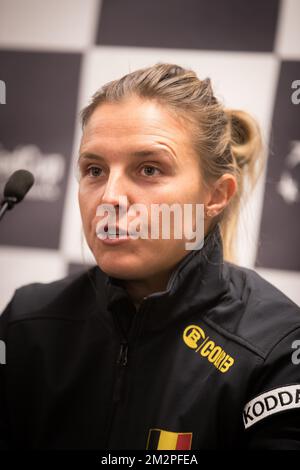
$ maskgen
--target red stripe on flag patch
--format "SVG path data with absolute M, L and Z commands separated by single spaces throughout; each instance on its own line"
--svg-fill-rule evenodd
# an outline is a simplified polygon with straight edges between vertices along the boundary
M 190 450 L 191 448 L 191 444 L 192 434 L 184 433 L 186 434 L 179 434 L 177 439 L 176 450 Z

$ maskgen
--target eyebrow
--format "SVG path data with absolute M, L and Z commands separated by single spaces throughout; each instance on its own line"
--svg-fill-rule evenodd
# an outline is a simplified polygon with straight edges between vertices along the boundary
M 132 152 L 128 155 L 135 157 L 144 158 L 153 156 L 164 155 L 168 157 L 172 162 L 174 162 L 175 158 L 172 153 L 167 150 L 163 149 L 147 149 L 145 150 L 140 150 Z M 78 162 L 84 159 L 99 160 L 104 159 L 104 157 L 100 155 L 94 153 L 88 152 L 84 152 L 79 155 L 79 157 Z

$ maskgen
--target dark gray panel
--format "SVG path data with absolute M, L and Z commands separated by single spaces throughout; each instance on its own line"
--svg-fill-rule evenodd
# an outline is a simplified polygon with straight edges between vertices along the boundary
M 72 151 L 76 113 L 81 54 L 14 51 L 0 51 L 0 77 L 6 84 L 6 105 L 0 105 L 0 187 L 2 195 L 3 186 L 11 167 L 32 169 L 32 162 L 35 162 L 33 170 L 37 180 L 34 190 L 39 189 L 39 195 L 33 199 L 26 199 L 7 214 L 1 223 L 0 244 L 49 248 L 58 248 L 67 177 Z
M 294 104 L 291 99 L 292 92 L 298 95 L 298 101 L 300 101 L 300 92 L 291 88 L 291 83 L 300 78 L 300 62 L 282 62 L 273 116 L 273 122 L 265 190 L 265 196 L 256 266 L 262 267 L 291 270 L 300 270 L 300 250 L 299 246 L 300 236 L 300 104 Z
M 248 1 L 234 0 L 103 0 L 97 37 L 97 44 L 108 45 L 148 47 L 202 49 L 215 50 L 252 51 L 272 51 L 276 29 L 279 4 L 279 0 L 254 0 Z

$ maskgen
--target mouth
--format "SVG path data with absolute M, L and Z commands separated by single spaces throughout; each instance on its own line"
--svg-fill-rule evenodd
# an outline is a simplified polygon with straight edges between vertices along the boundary
M 103 227 L 102 231 L 103 230 L 102 234 L 104 235 L 104 240 L 106 240 L 113 239 L 111 240 L 119 239 L 121 240 L 129 237 L 129 235 L 128 231 L 118 226 L 108 226 L 108 224 L 107 224 Z M 103 235 L 101 238 L 103 239 Z
M 102 244 L 110 246 L 121 245 L 122 245 L 129 242 L 130 238 L 127 231 L 119 227 L 108 227 L 107 225 L 103 228 L 103 232 L 99 233 L 97 233 L 97 237 L 100 238 Z
M 111 236 L 124 237 L 128 237 L 129 235 L 127 231 L 127 230 L 117 226 L 115 227 L 108 227 L 108 225 L 107 224 L 104 228 L 104 232 L 107 233 L 108 237 Z

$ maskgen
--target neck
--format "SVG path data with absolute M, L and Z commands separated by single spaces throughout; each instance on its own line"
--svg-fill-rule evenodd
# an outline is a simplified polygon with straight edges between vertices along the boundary
M 140 280 L 129 280 L 123 281 L 123 286 L 124 286 L 136 307 L 137 309 L 144 298 L 151 294 L 156 292 L 160 292 L 166 290 L 167 286 L 172 270 L 164 273 L 160 275 L 156 275 L 151 278 L 144 279 Z

